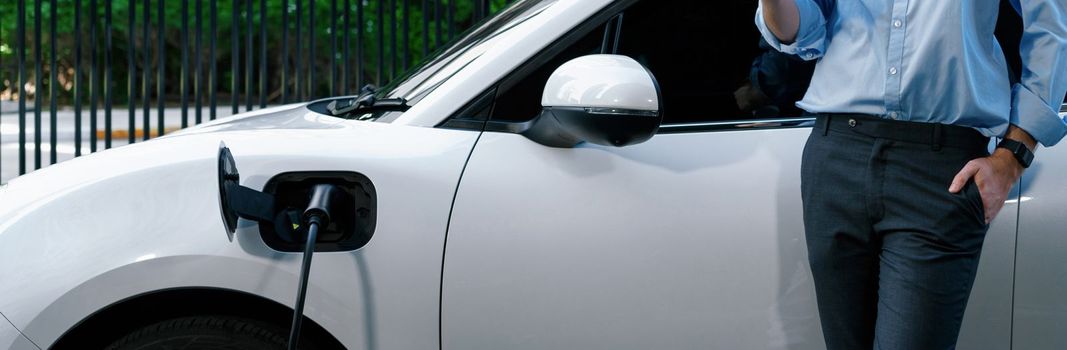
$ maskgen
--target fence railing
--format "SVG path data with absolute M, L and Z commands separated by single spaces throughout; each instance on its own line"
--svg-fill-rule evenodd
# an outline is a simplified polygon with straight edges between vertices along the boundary
M 56 162 L 124 144 L 135 143 L 191 125 L 266 106 L 354 93 L 365 84 L 386 84 L 465 29 L 507 5 L 511 0 L 206 0 L 8 0 L 0 6 L 0 183 Z

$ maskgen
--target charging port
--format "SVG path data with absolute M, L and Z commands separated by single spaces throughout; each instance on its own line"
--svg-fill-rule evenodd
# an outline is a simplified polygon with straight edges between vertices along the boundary
M 263 241 L 273 249 L 285 252 L 300 252 L 304 250 L 304 245 L 307 235 L 307 226 L 302 217 L 316 185 L 327 184 L 335 186 L 339 192 L 333 204 L 331 219 L 327 226 L 319 228 L 318 236 L 314 252 L 352 251 L 360 248 L 367 244 L 374 233 L 376 218 L 376 194 L 372 183 L 364 175 L 353 172 L 294 172 L 280 174 L 268 181 L 263 192 L 274 196 L 273 210 L 274 216 L 273 223 L 260 222 L 260 231 Z

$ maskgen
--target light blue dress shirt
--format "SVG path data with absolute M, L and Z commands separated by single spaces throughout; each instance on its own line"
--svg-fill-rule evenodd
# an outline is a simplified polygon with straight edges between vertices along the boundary
M 1004 136 L 1010 123 L 1022 128 L 1047 147 L 1058 143 L 1067 133 L 1067 121 L 1058 113 L 1067 93 L 1067 0 L 1011 0 L 1024 21 L 1024 32 L 1020 46 L 1023 65 L 1020 82 L 1012 86 L 1009 80 L 1009 69 L 1001 48 L 994 35 L 999 9 L 999 0 L 795 0 L 800 12 L 800 27 L 795 43 L 783 44 L 769 31 L 760 6 L 756 14 L 756 23 L 764 38 L 777 50 L 809 60 L 819 59 L 809 90 L 798 106 L 812 113 L 858 113 L 878 115 L 891 119 L 959 125 L 975 128 L 987 136 Z

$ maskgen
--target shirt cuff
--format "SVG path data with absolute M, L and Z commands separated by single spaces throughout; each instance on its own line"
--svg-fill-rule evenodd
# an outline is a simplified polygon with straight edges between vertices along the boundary
M 1050 147 L 1056 144 L 1067 135 L 1067 122 L 1059 114 L 1059 105 L 1054 108 L 1050 107 L 1045 101 L 1021 84 L 1015 84 L 1012 93 L 1012 105 L 1010 119 L 1010 123 L 1015 125 L 1027 132 L 1036 140 L 1046 147 Z
M 800 21 L 796 40 L 790 44 L 784 44 L 771 32 L 764 19 L 762 5 L 757 8 L 755 22 L 763 37 L 771 47 L 783 53 L 797 56 L 808 61 L 821 58 L 825 52 L 826 38 L 827 34 L 826 25 L 826 20 L 823 15 L 822 10 L 817 4 L 810 0 L 795 0 L 799 11 Z

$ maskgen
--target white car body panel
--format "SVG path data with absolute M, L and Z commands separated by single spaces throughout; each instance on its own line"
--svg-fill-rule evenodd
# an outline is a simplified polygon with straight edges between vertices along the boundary
M 45 347 L 86 316 L 120 300 L 153 291 L 183 287 L 211 287 L 248 292 L 290 306 L 294 303 L 301 254 L 276 252 L 263 243 L 254 222 L 241 221 L 233 243 L 228 239 L 218 207 L 217 156 L 220 140 L 232 149 L 246 186 L 259 189 L 276 173 L 307 170 L 346 170 L 360 172 L 372 180 L 380 196 L 378 223 L 373 241 L 357 252 L 316 254 L 305 313 L 350 348 L 427 348 L 437 346 L 440 267 L 446 220 L 460 172 L 478 133 L 344 120 L 310 113 L 301 107 L 275 115 L 270 123 L 250 118 L 189 131 L 185 135 L 129 146 L 69 161 L 11 182 L 0 208 L 5 221 L 0 231 L 0 296 L 0 310 L 35 343 Z M 256 130 L 257 123 L 274 124 L 275 130 Z
M 2 317 L 0 317 L 0 348 L 14 350 L 41 350 L 23 336 L 19 330 L 15 328 L 12 324 Z

